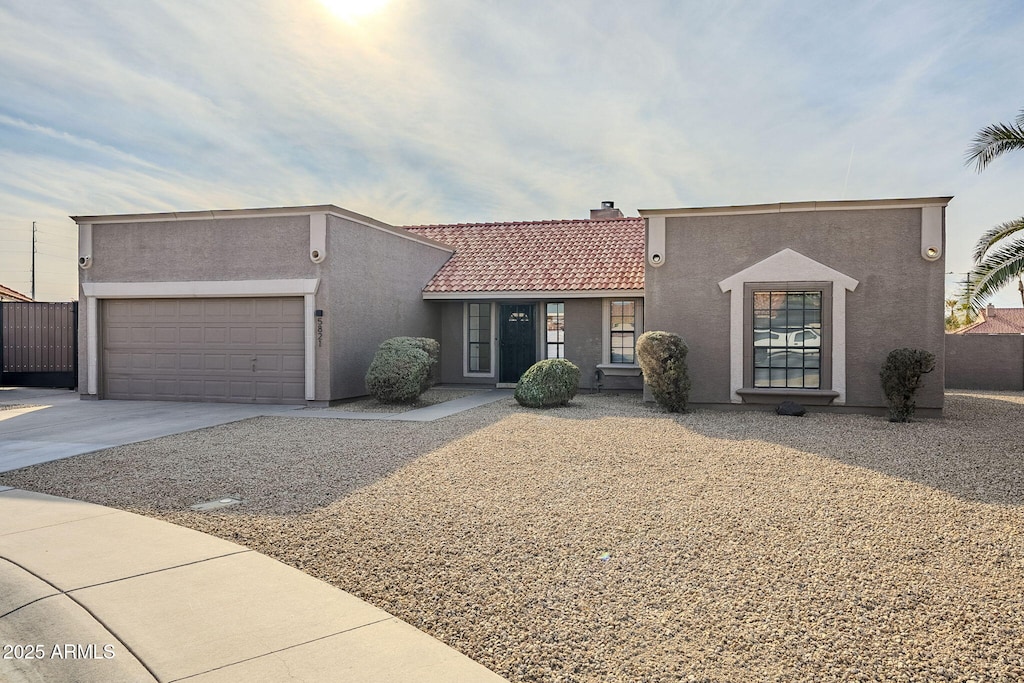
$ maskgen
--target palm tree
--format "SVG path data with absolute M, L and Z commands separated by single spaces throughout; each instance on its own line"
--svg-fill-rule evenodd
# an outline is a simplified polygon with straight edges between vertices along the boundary
M 1024 269 L 1024 217 L 1006 222 L 987 231 L 978 241 L 972 255 L 975 263 L 960 293 L 960 298 L 972 312 L 976 312 L 997 292 L 1016 278 L 1019 282 Z M 1008 151 L 1024 149 L 1024 108 L 1013 123 L 999 123 L 985 127 L 977 134 L 967 152 L 966 161 L 968 165 L 973 163 L 979 173 L 985 169 L 991 161 Z

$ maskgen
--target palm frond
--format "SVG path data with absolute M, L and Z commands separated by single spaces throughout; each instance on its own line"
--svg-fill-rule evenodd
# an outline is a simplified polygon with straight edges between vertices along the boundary
M 966 153 L 965 164 L 969 165 L 974 164 L 978 172 L 984 170 L 990 162 L 1007 151 L 1024 149 L 1024 109 L 1014 123 L 1000 123 L 991 125 L 984 128 L 976 135 Z
M 978 240 L 974 248 L 972 255 L 973 259 L 976 264 L 981 262 L 984 258 L 986 253 L 996 244 L 1006 238 L 1024 229 L 1024 217 L 1003 223 L 985 232 Z
M 1024 272 L 1024 238 L 1019 238 L 990 254 L 970 272 L 961 292 L 961 298 L 968 302 L 972 310 L 979 311 L 990 298 Z

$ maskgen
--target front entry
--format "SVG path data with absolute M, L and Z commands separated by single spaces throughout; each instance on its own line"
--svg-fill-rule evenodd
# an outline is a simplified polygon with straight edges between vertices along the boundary
M 534 306 L 530 304 L 500 304 L 500 366 L 499 383 L 517 383 L 524 372 L 536 362 L 536 343 L 534 321 Z

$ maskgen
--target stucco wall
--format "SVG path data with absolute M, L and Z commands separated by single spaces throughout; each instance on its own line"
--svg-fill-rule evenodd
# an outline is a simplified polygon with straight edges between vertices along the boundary
M 327 299 L 322 276 L 322 266 L 310 262 L 307 253 L 309 242 L 309 217 L 304 215 L 264 216 L 211 220 L 176 220 L 145 222 L 99 223 L 92 225 L 92 266 L 86 270 L 79 269 L 81 283 L 122 282 L 169 282 L 321 278 L 321 287 L 315 296 L 316 308 L 325 308 Z M 97 320 L 89 320 L 87 306 L 80 306 L 79 347 L 79 387 L 88 387 L 88 365 L 86 361 L 87 335 L 91 325 L 102 331 L 103 299 L 97 303 Z M 316 365 L 317 400 L 327 400 L 330 356 L 326 347 L 317 350 Z M 99 338 L 98 347 L 103 349 L 103 339 Z M 80 290 L 80 301 L 85 301 L 84 293 Z
M 328 216 L 326 258 L 318 265 L 309 260 L 310 224 L 309 215 L 277 216 L 270 215 L 202 220 L 176 220 L 145 222 L 102 223 L 92 224 L 92 267 L 80 271 L 82 283 L 117 282 L 162 282 L 299 279 L 320 279 L 313 308 L 323 310 L 323 336 L 316 345 L 315 400 L 324 401 L 366 394 L 363 378 L 378 344 L 385 338 L 402 335 L 440 337 L 440 327 L 435 304 L 422 300 L 422 288 L 449 256 L 450 252 L 340 217 Z M 87 386 L 86 340 L 90 324 L 102 330 L 103 301 L 98 302 L 98 321 L 89 320 L 86 306 L 80 312 L 80 386 Z
M 465 377 L 463 370 L 464 357 L 463 353 L 464 337 L 463 333 L 464 315 L 464 301 L 445 301 L 436 303 L 441 309 L 440 322 L 440 340 L 442 349 L 441 370 L 441 383 L 493 385 L 497 382 L 497 367 L 494 377 Z
M 905 346 L 925 349 L 943 358 L 944 334 L 943 324 L 944 258 L 930 263 L 921 257 L 921 210 L 900 208 L 710 216 L 667 217 L 665 263 L 657 268 L 646 265 L 646 330 L 666 330 L 680 334 L 690 346 L 689 366 L 693 384 L 691 400 L 696 403 L 730 403 L 730 294 L 721 291 L 717 283 L 787 248 L 860 281 L 855 291 L 846 293 L 847 406 L 880 407 L 885 405 L 877 374 L 889 350 Z M 927 377 L 917 405 L 923 409 L 942 409 L 943 373 L 941 366 Z
M 946 338 L 945 357 L 945 387 L 955 389 L 1003 390 L 1016 391 L 1024 390 L 1024 335 L 1013 335 L 947 334 Z
M 596 375 L 597 366 L 602 363 L 603 343 L 603 299 L 565 299 L 565 357 L 581 369 L 581 389 L 598 390 Z M 631 377 L 603 375 L 600 381 L 600 390 L 642 390 L 642 376 Z
M 387 338 L 398 336 L 424 336 L 442 341 L 437 303 L 422 300 L 422 289 L 450 256 L 450 252 L 335 216 L 328 216 L 327 251 L 323 265 L 328 269 L 327 287 L 330 305 L 325 312 L 325 324 L 331 331 L 331 399 L 338 399 L 366 395 L 365 375 L 378 345 Z

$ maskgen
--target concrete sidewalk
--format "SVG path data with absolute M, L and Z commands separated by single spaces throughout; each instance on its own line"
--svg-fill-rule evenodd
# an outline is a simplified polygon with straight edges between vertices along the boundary
M 197 682 L 260 681 L 440 682 L 497 683 L 506 680 L 404 622 L 344 592 L 242 546 L 164 522 L 85 502 L 0 487 L 0 643 L 17 647 L 10 659 L 0 658 L 0 681 L 114 682 L 123 681 Z

